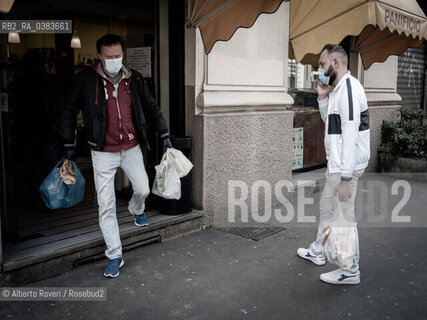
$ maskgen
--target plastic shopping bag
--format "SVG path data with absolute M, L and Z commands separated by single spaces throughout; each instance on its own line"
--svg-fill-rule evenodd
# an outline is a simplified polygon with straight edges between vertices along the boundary
M 193 166 L 191 162 L 185 157 L 181 151 L 173 148 L 168 148 L 166 152 L 169 153 L 171 159 L 179 178 L 183 178 L 184 177 L 189 173 Z
M 344 270 L 349 270 L 353 262 L 353 259 L 356 252 L 357 236 L 357 223 L 352 221 L 350 217 L 349 206 L 348 202 L 339 202 L 337 198 L 334 199 L 337 203 L 333 218 L 324 222 L 323 226 L 322 245 L 323 255 L 326 256 L 329 262 L 337 265 Z
M 166 199 L 174 199 L 179 200 L 181 196 L 181 184 L 180 179 L 177 173 L 172 161 L 170 152 L 165 152 L 159 165 L 155 166 L 156 172 L 154 183 L 152 189 L 153 194 L 155 194 Z
M 85 180 L 80 171 L 73 161 L 71 161 L 71 167 L 75 174 L 75 184 L 67 184 L 62 181 L 60 174 L 61 167 L 64 161 L 64 157 L 58 163 L 40 186 L 39 191 L 46 206 L 51 209 L 66 208 L 73 206 L 81 202 L 84 196 Z

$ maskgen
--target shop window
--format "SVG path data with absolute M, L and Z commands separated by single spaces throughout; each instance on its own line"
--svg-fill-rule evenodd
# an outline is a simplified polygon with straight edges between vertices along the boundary
M 294 98 L 294 109 L 307 108 L 317 108 L 317 92 L 316 87 L 318 80 L 318 74 L 316 70 L 310 65 L 305 65 L 298 63 L 294 60 L 288 60 L 288 68 L 289 90 L 290 95 Z
M 309 65 L 304 65 L 293 60 L 288 60 L 288 73 L 289 93 L 294 99 L 293 111 L 295 111 L 294 120 L 294 136 L 292 171 L 306 171 L 326 166 L 326 157 L 324 147 L 324 124 L 319 112 L 317 100 L 317 84 L 319 80 L 317 69 Z M 349 55 L 352 36 L 347 36 L 339 43 Z
M 317 92 L 318 72 L 310 65 L 304 65 L 293 60 L 288 60 L 288 73 L 289 93 L 294 99 L 293 111 L 295 111 L 294 120 L 293 157 L 292 169 L 295 171 L 316 169 L 325 165 L 326 160 L 323 141 L 324 137 L 324 124 L 320 116 L 317 100 Z

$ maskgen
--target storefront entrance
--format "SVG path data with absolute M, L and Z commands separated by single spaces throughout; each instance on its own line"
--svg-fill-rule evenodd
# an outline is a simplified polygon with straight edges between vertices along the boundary
M 66 96 L 75 75 L 92 64 L 97 57 L 96 40 L 106 33 L 118 34 L 125 40 L 127 48 L 125 63 L 142 73 L 151 92 L 158 102 L 170 126 L 171 134 L 182 135 L 184 131 L 183 66 L 183 32 L 179 30 L 184 27 L 184 1 L 153 0 L 127 1 L 40 1 L 16 0 L 10 12 L 1 19 L 68 19 L 73 21 L 73 34 L 20 34 L 18 43 L 11 43 L 5 34 L 0 36 L 1 108 L 1 141 L 0 156 L 1 212 L 2 241 L 4 245 L 15 245 L 30 241 L 36 246 L 40 243 L 53 242 L 87 234 L 98 229 L 97 205 L 89 147 L 86 142 L 82 118 L 78 116 L 77 139 L 77 165 L 87 180 L 84 201 L 74 208 L 53 211 L 46 208 L 39 195 L 38 187 L 53 167 L 63 156 L 62 143 L 58 131 L 58 119 L 61 105 Z M 127 223 L 132 220 L 127 211 L 127 202 L 131 193 L 131 186 L 124 174 L 119 172 L 116 177 L 117 202 L 119 223 Z M 154 177 L 154 166 L 159 162 L 162 150 L 156 133 L 148 128 L 151 151 L 143 156 L 151 182 Z M 147 211 L 155 212 L 159 200 L 151 195 L 147 201 Z M 80 46 L 71 43 L 72 35 L 80 39 Z M 170 57 L 175 60 L 169 64 Z M 181 9 L 182 15 L 176 13 Z

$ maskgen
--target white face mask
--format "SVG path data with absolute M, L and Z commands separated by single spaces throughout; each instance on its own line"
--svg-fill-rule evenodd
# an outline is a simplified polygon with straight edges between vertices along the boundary
M 123 57 L 119 57 L 121 58 L 111 59 L 105 59 L 105 67 L 107 71 L 111 74 L 117 74 L 120 70 L 122 67 L 122 61 Z

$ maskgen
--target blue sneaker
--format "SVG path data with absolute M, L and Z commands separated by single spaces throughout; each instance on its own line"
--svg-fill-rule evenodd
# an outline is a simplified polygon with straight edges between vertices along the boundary
M 104 273 L 104 276 L 107 277 L 115 278 L 116 277 L 119 275 L 119 268 L 121 268 L 124 264 L 124 260 L 121 258 L 117 258 L 109 260 L 109 263 Z
M 146 213 L 138 214 L 138 215 L 133 213 L 129 206 L 128 205 L 128 209 L 130 213 L 134 216 L 134 222 L 136 226 L 140 227 L 148 225 L 148 219 L 145 214 Z

